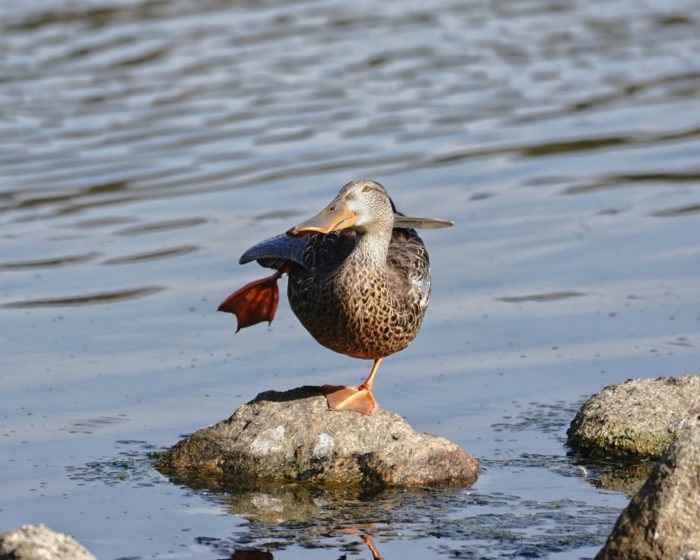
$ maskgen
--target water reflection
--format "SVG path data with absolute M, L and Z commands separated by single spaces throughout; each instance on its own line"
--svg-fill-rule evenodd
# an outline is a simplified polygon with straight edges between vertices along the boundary
M 390 538 L 397 531 L 426 534 L 428 519 L 451 512 L 463 498 L 462 490 L 452 489 L 388 489 L 334 486 L 284 485 L 272 484 L 246 490 L 236 484 L 228 485 L 219 481 L 209 481 L 199 478 L 186 479 L 187 484 L 198 491 L 214 492 L 229 514 L 244 517 L 248 521 L 245 534 L 226 541 L 214 539 L 210 544 L 218 550 L 225 550 L 229 547 L 235 547 L 232 558 L 272 558 L 272 552 L 263 548 L 240 548 L 235 541 L 241 541 L 249 545 L 256 542 L 274 542 L 276 547 L 283 549 L 293 545 L 308 549 L 337 548 L 357 551 L 360 542 L 364 544 L 374 560 L 382 559 L 372 534 Z M 181 483 L 183 479 L 174 480 Z
M 230 560 L 274 560 L 273 554 L 269 551 L 252 548 L 246 548 L 244 549 L 236 549 L 232 555 Z M 371 536 L 365 534 L 361 534 L 358 529 L 344 531 L 349 534 L 356 534 L 361 541 L 365 544 L 372 556 L 372 560 L 383 560 Z M 338 560 L 347 560 L 347 554 L 342 554 L 340 557 L 332 556 Z
M 588 294 L 577 292 L 568 291 L 566 292 L 556 292 L 518 296 L 508 296 L 496 298 L 499 301 L 510 303 L 535 302 L 548 302 L 566 299 L 583 297 Z
M 646 481 L 650 474 L 656 461 L 639 459 L 640 460 L 598 459 L 598 460 L 580 457 L 576 460 L 584 475 L 583 478 L 594 487 L 621 493 L 631 497 L 635 495 Z
M 120 257 L 116 257 L 104 260 L 101 264 L 106 265 L 116 265 L 136 263 L 143 261 L 148 261 L 185 255 L 195 251 L 199 248 L 195 246 L 177 246 L 144 253 L 139 253 Z
M 592 182 L 585 184 L 579 184 L 568 187 L 562 191 L 562 194 L 579 194 L 614 188 L 619 188 L 635 186 L 643 186 L 651 184 L 661 184 L 688 183 L 692 184 L 700 182 L 700 173 L 695 170 L 689 170 L 687 171 L 679 171 L 639 173 L 619 174 L 600 178 Z
M 251 548 L 240 549 L 236 549 L 231 557 L 231 560 L 273 560 L 274 556 L 269 551 Z M 348 534 L 356 534 L 361 541 L 364 542 L 372 556 L 372 560 L 384 560 L 377 549 L 372 537 L 366 534 L 362 534 L 357 528 L 345 531 Z M 347 555 L 343 554 L 336 560 L 347 560 Z
M 148 223 L 128 227 L 115 232 L 118 235 L 128 236 L 141 235 L 177 229 L 186 228 L 197 226 L 207 222 L 202 218 L 190 218 L 186 219 L 172 220 L 164 222 Z
M 163 286 L 144 286 L 141 287 L 88 294 L 82 294 L 73 296 L 38 299 L 28 299 L 17 301 L 12 301 L 4 304 L 0 307 L 7 309 L 17 309 L 41 307 L 57 307 L 89 305 L 111 303 L 117 301 L 121 301 L 135 299 L 148 296 L 159 292 L 165 289 Z
M 669 217 L 686 216 L 691 214 L 700 213 L 700 203 L 683 206 L 661 210 L 655 211 L 650 215 L 657 217 Z M 700 175 L 698 179 L 700 181 Z
M 187 480 L 188 485 L 200 492 L 205 489 L 233 515 L 248 519 L 241 532 L 227 539 L 199 536 L 196 541 L 207 544 L 220 553 L 233 553 L 243 545 L 247 554 L 252 546 L 256 553 L 285 557 L 284 550 L 293 547 L 305 550 L 336 549 L 358 552 L 362 541 L 375 559 L 382 557 L 379 551 L 384 545 L 398 540 L 410 542 L 438 538 L 442 553 L 455 557 L 470 556 L 495 558 L 506 552 L 515 556 L 522 554 L 540 556 L 603 542 L 601 528 L 612 522 L 619 512 L 616 508 L 593 506 L 570 499 L 540 500 L 525 499 L 517 495 L 498 492 L 490 494 L 476 490 L 442 489 L 374 489 L 271 485 L 253 490 L 199 480 Z M 534 460 L 541 463 L 570 464 L 567 458 L 549 457 Z M 498 542 L 498 552 L 489 549 L 492 542 Z M 486 461 L 492 469 L 497 463 Z
M 404 13 L 363 4 L 339 13 L 334 3 L 310 6 L 302 2 L 268 3 L 255 10 L 243 3 L 209 2 L 194 9 L 189 2 L 140 1 L 118 6 L 79 2 L 73 7 L 60 2 L 3 9 L 2 30 L 9 63 L 0 75 L 0 84 L 13 84 L 0 92 L 0 112 L 8 117 L 2 124 L 4 196 L 0 212 L 48 210 L 53 214 L 68 214 L 126 202 L 253 186 L 338 171 L 371 170 L 378 175 L 506 156 L 541 159 L 598 151 L 605 160 L 614 152 L 697 140 L 698 128 L 686 120 L 660 120 L 662 127 L 634 127 L 650 110 L 694 102 L 700 89 L 700 73 L 693 59 L 682 56 L 697 47 L 693 0 L 676 1 L 661 15 L 648 6 L 630 16 L 626 2 L 604 12 L 582 1 L 563 6 L 548 2 L 521 10 L 487 2 L 441 5 L 414 5 Z M 612 126 L 597 120 L 602 112 L 619 110 L 622 115 Z M 635 71 L 633 62 L 652 61 L 654 71 Z M 473 33 L 457 33 L 451 24 Z M 640 114 L 624 114 L 636 105 Z M 660 171 L 678 171 L 663 164 Z
M 231 556 L 231 560 L 273 560 L 274 556 L 270 552 L 252 548 L 248 548 L 246 549 L 239 549 L 235 550 Z
M 31 260 L 8 262 L 0 262 L 0 270 L 18 270 L 41 269 L 46 269 L 84 263 L 96 259 L 101 253 L 93 252 L 83 254 L 67 255 L 55 257 Z

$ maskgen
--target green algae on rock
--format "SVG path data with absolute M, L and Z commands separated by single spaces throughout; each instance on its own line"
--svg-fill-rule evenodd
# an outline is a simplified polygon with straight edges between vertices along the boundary
M 160 471 L 187 479 L 193 478 L 236 480 L 248 485 L 267 482 L 395 485 L 404 486 L 439 484 L 470 486 L 477 478 L 478 461 L 455 444 L 443 438 L 416 432 L 397 414 L 380 410 L 369 416 L 353 412 L 329 411 L 321 388 L 306 386 L 284 392 L 268 391 L 260 394 L 252 401 L 241 406 L 230 418 L 197 432 L 173 446 L 156 464 Z
M 601 455 L 660 457 L 674 441 L 684 434 L 700 412 L 700 375 L 686 375 L 677 377 L 661 377 L 654 379 L 629 380 L 624 383 L 609 386 L 590 398 L 577 413 L 567 433 L 569 446 L 583 451 Z

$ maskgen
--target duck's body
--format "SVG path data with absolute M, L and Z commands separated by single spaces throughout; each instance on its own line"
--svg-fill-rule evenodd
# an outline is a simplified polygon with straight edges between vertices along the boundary
M 289 230 L 286 234 L 259 243 L 244 253 L 240 260 L 242 264 L 254 260 L 277 271 L 273 276 L 244 286 L 223 302 L 219 309 L 237 314 L 239 329 L 273 317 L 278 299 L 276 281 L 285 272 L 289 274 L 288 295 L 291 308 L 302 324 L 319 343 L 337 352 L 361 359 L 373 359 L 375 363 L 369 378 L 359 387 L 325 387 L 331 409 L 349 409 L 371 414 L 376 407 L 371 391 L 374 374 L 383 358 L 405 348 L 417 335 L 429 302 L 431 285 L 428 253 L 421 239 L 411 227 L 445 227 L 452 223 L 437 220 L 409 218 L 396 213 L 393 203 L 382 186 L 375 182 L 363 180 L 348 183 L 326 209 L 309 221 Z
M 288 296 L 291 308 L 302 324 L 320 344 L 337 352 L 360 359 L 375 359 L 395 353 L 407 347 L 418 333 L 430 298 L 430 279 L 428 255 L 422 242 L 413 230 L 395 229 L 385 254 L 373 259 L 372 250 L 368 246 L 372 241 L 366 237 L 359 237 L 349 255 L 332 270 L 319 274 L 300 265 L 292 266 L 289 271 Z M 316 234 L 309 239 L 306 252 L 312 259 L 325 252 L 322 246 L 329 243 L 328 235 Z M 337 245 L 338 236 L 329 241 Z

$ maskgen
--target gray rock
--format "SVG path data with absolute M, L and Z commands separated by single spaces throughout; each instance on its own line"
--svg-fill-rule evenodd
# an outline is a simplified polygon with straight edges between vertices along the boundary
M 201 430 L 172 447 L 158 462 L 160 471 L 188 478 L 195 477 L 208 480 L 235 479 L 250 485 L 266 482 L 297 482 L 393 485 L 419 485 L 442 483 L 470 486 L 477 479 L 478 461 L 455 444 L 443 438 L 415 432 L 402 417 L 381 409 L 369 417 L 355 412 L 329 411 L 320 388 L 307 386 L 283 392 L 270 391 L 262 393 L 249 403 L 242 406 L 228 419 Z
M 685 560 L 700 560 L 700 422 L 696 422 L 681 439 L 677 440 L 654 468 L 649 478 L 618 519 L 604 547 L 596 556 L 596 560 L 630 559 L 660 560 L 664 559 Z
M 61 533 L 55 532 L 40 523 L 39 525 L 24 525 L 18 529 L 12 530 L 0 535 L 0 560 L 95 560 L 94 556 L 90 553 L 72 537 Z
M 667 450 L 671 443 L 680 437 L 700 413 L 700 375 L 676 377 L 662 377 L 655 379 L 629 380 L 621 384 L 608 386 L 588 400 L 576 415 L 567 433 L 569 446 L 585 451 L 608 455 L 635 455 L 651 457 L 659 457 Z

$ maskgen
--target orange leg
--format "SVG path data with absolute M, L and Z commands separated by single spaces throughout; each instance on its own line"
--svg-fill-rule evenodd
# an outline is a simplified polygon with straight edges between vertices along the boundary
M 288 270 L 286 265 L 272 275 L 249 283 L 239 289 L 228 297 L 219 306 L 217 310 L 235 314 L 237 318 L 237 332 L 241 329 L 265 321 L 271 322 L 274 318 L 279 299 L 279 290 L 276 282 Z
M 377 404 L 371 392 L 376 374 L 383 358 L 379 358 L 374 361 L 372 369 L 368 377 L 361 385 L 356 387 L 325 385 L 321 388 L 326 396 L 328 404 L 329 410 L 350 410 L 359 412 L 366 415 L 371 415 L 377 408 Z
M 347 534 L 359 536 L 359 537 L 368 547 L 372 555 L 372 560 L 383 560 L 383 558 L 380 554 L 375 545 L 372 537 L 368 535 L 360 533 L 359 529 L 355 527 L 350 527 L 342 529 L 330 531 L 333 533 Z M 360 525 L 360 527 L 366 530 L 375 528 L 375 524 L 368 524 L 364 525 Z
M 384 560 L 377 549 L 371 536 L 367 535 L 361 535 L 360 537 L 367 545 L 372 555 L 373 560 Z

